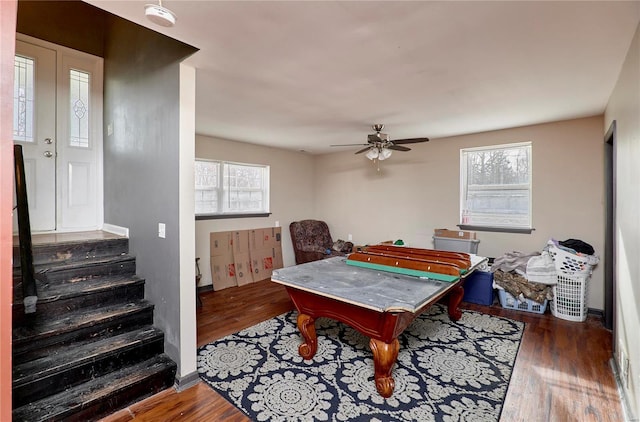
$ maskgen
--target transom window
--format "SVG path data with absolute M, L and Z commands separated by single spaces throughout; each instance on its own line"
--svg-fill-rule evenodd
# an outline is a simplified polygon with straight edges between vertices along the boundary
M 460 222 L 461 226 L 473 226 L 478 228 L 528 230 L 532 230 L 531 205 L 531 182 L 532 178 L 531 151 L 531 142 L 465 149 L 461 149 L 461 179 Z
M 254 214 L 269 213 L 269 166 L 210 160 L 195 160 L 195 209 L 196 215 Z

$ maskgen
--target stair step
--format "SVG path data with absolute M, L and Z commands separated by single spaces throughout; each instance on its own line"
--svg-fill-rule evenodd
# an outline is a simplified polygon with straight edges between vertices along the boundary
M 83 240 L 76 240 L 63 242 L 36 244 L 32 246 L 34 266 L 50 263 L 56 263 L 80 261 L 84 261 L 88 259 L 101 257 L 122 255 L 128 253 L 128 238 L 111 238 L 113 239 Z M 13 250 L 14 266 L 20 266 L 19 246 L 14 246 Z
M 95 258 L 84 261 L 78 261 L 66 263 L 55 263 L 43 265 L 36 267 L 37 277 L 45 279 L 50 282 L 61 281 L 75 281 L 98 276 L 117 275 L 134 275 L 136 270 L 135 256 L 125 254 L 115 256 Z
M 38 295 L 37 312 L 49 316 L 60 315 L 84 308 L 134 300 L 144 298 L 144 280 L 135 276 L 124 276 L 116 275 L 54 283 L 36 281 Z M 24 307 L 21 299 L 17 298 L 14 301 L 13 311 L 14 325 L 25 325 Z
M 13 410 L 13 422 L 26 421 L 32 422 L 65 420 L 66 421 L 93 421 L 105 415 L 125 407 L 133 402 L 141 400 L 173 385 L 176 371 L 176 364 L 165 355 L 160 355 L 142 362 L 119 370 L 64 391 Z
M 27 358 L 23 355 L 36 351 L 40 348 L 58 344 L 67 344 L 72 342 L 133 329 L 153 323 L 153 305 L 145 300 L 137 300 L 126 303 L 112 304 L 91 309 L 82 309 L 58 318 L 50 318 L 37 312 L 28 326 L 14 327 L 13 332 L 13 351 L 14 363 L 24 362 Z
M 111 257 L 103 257 L 90 259 L 83 261 L 56 263 L 50 263 L 34 266 L 37 279 L 44 280 L 48 282 L 69 281 L 76 281 L 99 276 L 118 275 L 134 275 L 136 270 L 136 261 L 134 256 L 125 254 Z M 14 286 L 18 286 L 21 281 L 21 276 L 20 267 L 13 269 Z
M 164 345 L 164 336 L 161 330 L 151 327 L 146 327 L 137 330 L 87 343 L 66 348 L 57 353 L 45 356 L 35 360 L 13 366 L 13 404 L 14 408 L 22 406 L 28 403 L 59 392 L 94 378 L 99 377 L 125 366 L 134 364 L 162 353 Z

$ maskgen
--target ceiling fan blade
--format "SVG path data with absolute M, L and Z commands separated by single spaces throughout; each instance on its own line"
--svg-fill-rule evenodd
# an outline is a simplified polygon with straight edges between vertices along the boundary
M 358 143 L 356 144 L 344 144 L 330 145 L 330 147 L 335 147 L 352 146 L 359 146 L 370 145 L 366 143 Z
M 355 154 L 359 154 L 369 150 L 371 147 L 368 146 L 368 147 L 362 149 L 356 152 Z
M 430 138 L 410 138 L 408 139 L 402 139 L 392 140 L 393 143 L 397 145 L 406 144 L 417 143 L 428 142 Z
M 385 148 L 397 151 L 410 151 L 411 149 L 407 147 L 395 145 L 391 145 Z

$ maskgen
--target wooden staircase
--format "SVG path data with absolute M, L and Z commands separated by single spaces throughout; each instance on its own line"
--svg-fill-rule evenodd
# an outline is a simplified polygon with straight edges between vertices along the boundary
M 33 252 L 38 294 L 37 313 L 25 315 L 21 295 L 20 268 L 14 268 L 13 346 L 13 421 L 92 421 L 174 385 L 176 364 L 164 354 L 164 334 L 153 326 L 153 305 L 144 299 L 144 280 L 136 276 L 135 258 L 128 254 L 128 239 L 102 234 L 93 239 L 88 236 L 56 236 L 63 240 L 38 242 L 34 236 Z M 14 265 L 19 265 L 18 248 L 14 246 Z

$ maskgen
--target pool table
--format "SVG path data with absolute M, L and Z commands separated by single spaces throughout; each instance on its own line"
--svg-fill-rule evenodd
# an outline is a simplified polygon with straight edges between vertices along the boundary
M 382 397 L 391 397 L 395 386 L 392 369 L 399 352 L 398 337 L 422 312 L 448 294 L 448 315 L 455 322 L 462 316 L 459 306 L 464 293 L 463 289 L 464 277 L 451 282 L 418 277 L 347 265 L 344 257 L 336 257 L 275 270 L 270 280 L 285 286 L 298 312 L 297 325 L 304 339 L 299 348 L 299 354 L 305 359 L 312 359 L 317 350 L 317 338 L 315 330 L 315 318 L 326 317 L 343 322 L 370 338 L 370 348 L 373 354 L 376 389 Z M 481 262 L 478 256 L 472 266 L 472 270 Z

